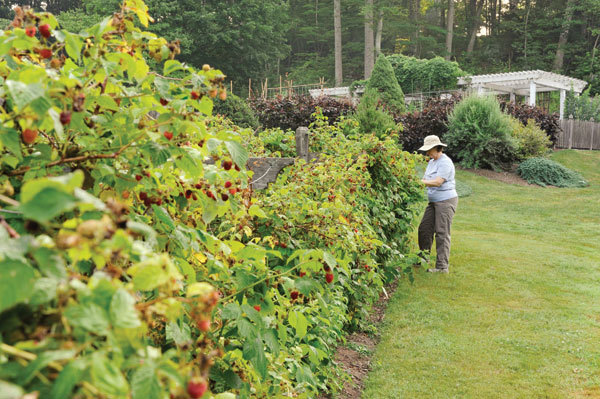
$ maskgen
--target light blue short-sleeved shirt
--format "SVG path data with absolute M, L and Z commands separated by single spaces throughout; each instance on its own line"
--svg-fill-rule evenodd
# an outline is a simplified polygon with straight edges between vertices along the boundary
M 436 160 L 431 159 L 429 162 L 425 172 L 424 179 L 429 180 L 435 179 L 437 177 L 441 177 L 446 181 L 439 187 L 427 187 L 427 193 L 429 202 L 438 202 L 453 198 L 458 196 L 455 187 L 455 170 L 453 162 L 447 155 L 443 154 Z

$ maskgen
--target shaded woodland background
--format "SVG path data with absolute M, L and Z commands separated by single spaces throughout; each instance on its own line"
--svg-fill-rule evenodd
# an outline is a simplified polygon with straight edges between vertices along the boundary
M 590 82 L 589 95 L 600 93 L 600 56 L 597 51 L 600 35 L 600 0 L 262 0 L 146 0 L 156 22 L 149 28 L 167 39 L 180 39 L 182 48 L 181 59 L 196 66 L 208 63 L 222 69 L 234 83 L 234 91 L 241 94 L 250 79 L 257 80 L 267 78 L 278 84 L 280 75 L 296 84 L 317 83 L 322 76 L 329 87 L 335 85 L 336 77 L 334 16 L 338 10 L 339 32 L 338 46 L 342 61 L 338 65 L 338 84 L 349 84 L 368 75 L 378 52 L 385 54 L 402 54 L 419 58 L 443 57 L 458 62 L 461 69 L 469 73 L 488 73 L 534 69 L 540 69 L 558 72 Z M 79 31 L 118 9 L 119 0 L 45 0 L 14 1 L 0 0 L 0 19 L 11 20 L 13 13 L 11 6 L 18 4 L 56 13 L 65 29 Z

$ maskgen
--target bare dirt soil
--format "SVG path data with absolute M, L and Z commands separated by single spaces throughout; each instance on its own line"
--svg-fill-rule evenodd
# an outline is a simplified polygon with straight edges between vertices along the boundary
M 335 356 L 335 362 L 350 375 L 351 379 L 345 383 L 342 391 L 334 397 L 337 399 L 356 399 L 360 398 L 364 387 L 364 383 L 370 369 L 370 364 L 372 355 L 378 342 L 378 337 L 360 331 L 354 333 L 347 337 L 347 344 L 338 346 Z M 378 301 L 374 304 L 369 318 L 369 322 L 377 326 L 383 321 L 388 301 L 397 287 L 397 282 L 385 287 L 387 294 L 382 293 Z

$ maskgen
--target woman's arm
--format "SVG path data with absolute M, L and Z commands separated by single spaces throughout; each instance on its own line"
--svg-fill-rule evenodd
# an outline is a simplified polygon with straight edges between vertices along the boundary
M 422 183 L 423 183 L 428 187 L 440 187 L 445 181 L 445 179 L 441 177 L 437 177 L 435 178 L 430 180 L 422 179 Z

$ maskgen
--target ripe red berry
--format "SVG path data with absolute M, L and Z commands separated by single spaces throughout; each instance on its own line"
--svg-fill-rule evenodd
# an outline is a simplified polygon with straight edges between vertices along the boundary
M 30 26 L 25 29 L 26 35 L 30 37 L 34 37 L 36 33 L 36 29 L 35 26 Z
M 40 56 L 44 59 L 48 59 L 52 57 L 52 50 L 48 49 L 41 49 L 39 52 Z
M 331 273 L 327 273 L 325 277 L 326 277 L 327 284 L 328 283 L 332 283 L 334 279 L 334 275 Z
M 239 172 L 240 170 L 240 169 L 236 164 L 235 166 L 235 170 Z
M 135 178 L 138 182 L 142 180 L 143 177 L 140 175 L 136 175 Z
M 51 35 L 51 29 L 49 25 L 48 24 L 44 24 L 39 27 L 40 34 L 45 38 L 48 39 Z
M 226 194 L 224 192 L 221 196 L 221 197 L 223 201 L 227 201 L 229 198 L 230 197 Z
M 255 305 L 254 308 L 256 311 L 260 312 L 261 310 L 261 306 L 259 305 Z
M 330 272 L 331 270 L 331 269 L 328 265 L 324 265 L 323 270 L 327 272 Z
M 224 161 L 223 160 L 222 165 L 225 170 L 230 170 L 232 166 L 232 162 L 230 161 Z
M 22 137 L 23 141 L 25 144 L 29 144 L 33 143 L 36 139 L 38 135 L 38 131 L 37 130 L 29 129 L 25 129 L 22 133 Z
M 65 111 L 60 113 L 60 121 L 62 125 L 66 125 L 70 123 L 71 121 L 71 112 L 67 111 Z
M 201 183 L 197 183 L 196 185 L 195 183 L 195 187 L 196 189 L 200 189 L 202 188 L 202 184 Z
M 300 271 L 299 273 L 299 277 L 304 277 L 306 274 L 306 272 Z
M 207 389 L 207 383 L 199 378 L 196 377 L 188 382 L 187 389 L 188 393 L 192 399 L 198 399 L 203 396 Z
M 163 98 L 161 98 L 160 101 L 161 105 L 166 106 L 169 102 L 169 101 Z
M 145 192 L 140 192 L 139 194 L 139 198 L 143 201 L 145 201 L 148 197 L 147 193 Z
M 230 181 L 226 181 L 224 185 L 226 189 L 227 188 L 229 188 L 233 185 L 232 184 Z
M 150 172 L 146 171 L 145 170 L 144 175 L 149 178 L 151 177 L 151 176 Z
M 237 189 L 235 188 L 230 188 L 229 191 L 231 195 L 235 195 L 237 191 Z
M 208 319 L 203 319 L 198 322 L 198 327 L 201 331 L 206 332 L 210 330 L 211 321 Z
M 166 131 L 163 133 L 164 137 L 168 140 L 171 140 L 173 137 L 173 133 L 168 131 Z
M 190 199 L 193 193 L 192 191 L 188 189 L 187 191 L 186 189 L 185 195 L 186 199 Z
M 191 91 L 191 98 L 195 100 L 199 98 L 199 96 L 198 92 L 194 91 Z
M 295 300 L 296 299 L 298 298 L 299 294 L 299 292 L 297 291 L 292 291 L 290 294 L 291 299 Z

